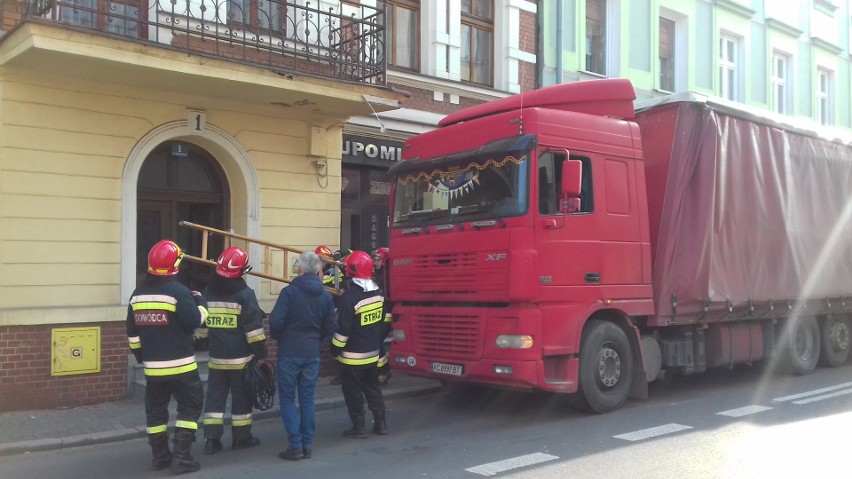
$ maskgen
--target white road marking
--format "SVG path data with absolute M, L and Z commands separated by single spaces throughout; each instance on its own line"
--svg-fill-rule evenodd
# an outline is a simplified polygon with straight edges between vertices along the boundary
M 828 392 L 846 388 L 852 387 L 852 382 L 850 382 L 828 387 L 796 394 L 773 399 L 773 401 L 777 402 L 781 402 L 794 400 L 809 396 L 817 395 Z
M 852 394 L 852 389 L 847 389 L 832 393 L 813 397 L 807 399 L 803 399 L 798 401 L 793 401 L 794 404 L 800 405 L 841 396 L 849 394 Z
M 757 405 L 752 405 L 739 408 L 716 413 L 716 415 L 726 416 L 733 417 L 740 417 L 757 413 L 773 409 L 772 407 Z
M 559 457 L 543 453 L 535 453 L 526 455 L 465 469 L 466 471 L 485 476 L 492 476 L 499 473 L 514 469 L 559 459 Z
M 690 426 L 682 425 L 674 423 L 664 425 L 614 436 L 612 437 L 629 441 L 637 441 L 672 433 L 693 428 Z

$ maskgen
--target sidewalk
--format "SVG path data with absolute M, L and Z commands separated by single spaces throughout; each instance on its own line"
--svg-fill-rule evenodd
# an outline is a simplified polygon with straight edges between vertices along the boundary
M 144 403 L 142 399 L 128 400 L 66 409 L 17 411 L 0 413 L 0 456 L 125 440 L 142 437 L 146 434 Z M 396 374 L 382 390 L 386 399 L 404 398 L 436 391 L 441 385 L 437 381 Z M 329 385 L 330 377 L 324 377 L 319 380 L 316 391 L 317 411 L 345 407 L 340 385 Z M 279 411 L 276 394 L 274 407 L 266 411 L 254 411 L 254 420 L 279 417 Z M 173 424 L 175 402 L 171 401 L 171 424 Z

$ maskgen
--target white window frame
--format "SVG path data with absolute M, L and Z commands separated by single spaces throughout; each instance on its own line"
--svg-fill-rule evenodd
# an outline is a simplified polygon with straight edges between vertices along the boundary
M 740 63 L 740 57 L 741 39 L 735 36 L 723 33 L 720 37 L 719 48 L 719 95 L 724 98 L 735 101 L 742 101 L 741 95 L 740 82 L 739 78 L 741 74 Z
M 834 121 L 833 114 L 834 109 L 833 88 L 833 72 L 825 68 L 818 68 L 817 73 L 816 103 L 817 115 L 817 121 L 823 125 L 832 125 Z
M 792 115 L 792 84 L 791 56 L 783 52 L 776 51 L 772 53 L 771 76 L 772 100 L 772 108 L 774 112 L 785 115 Z

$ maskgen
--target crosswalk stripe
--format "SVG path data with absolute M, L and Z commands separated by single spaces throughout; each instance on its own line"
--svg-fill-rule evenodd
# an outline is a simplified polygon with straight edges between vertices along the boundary
M 815 390 L 773 399 L 774 402 L 783 402 L 798 399 L 805 397 L 822 394 L 828 392 L 846 388 L 852 387 L 852 382 L 849 382 Z
M 813 397 L 796 401 L 793 401 L 793 404 L 801 405 L 832 398 L 841 396 L 849 394 L 852 394 L 852 389 L 847 389 L 832 393 Z
M 637 441 L 650 438 L 672 433 L 693 428 L 689 426 L 673 423 L 655 427 L 613 436 L 615 438 L 630 441 Z
M 559 459 L 559 457 L 543 453 L 536 453 L 503 460 L 465 469 L 466 471 L 485 476 L 492 476 L 498 473 L 514 469 Z
M 716 415 L 726 416 L 731 417 L 740 417 L 757 413 L 773 409 L 772 407 L 757 405 L 751 405 L 743 407 L 720 412 L 716 413 Z

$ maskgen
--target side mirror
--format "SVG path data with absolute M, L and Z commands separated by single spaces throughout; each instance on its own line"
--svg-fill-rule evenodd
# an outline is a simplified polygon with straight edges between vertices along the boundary
M 561 194 L 563 198 L 579 198 L 581 195 L 582 173 L 582 162 L 579 160 L 573 160 L 569 159 L 564 161 L 562 167 L 561 190 Z

